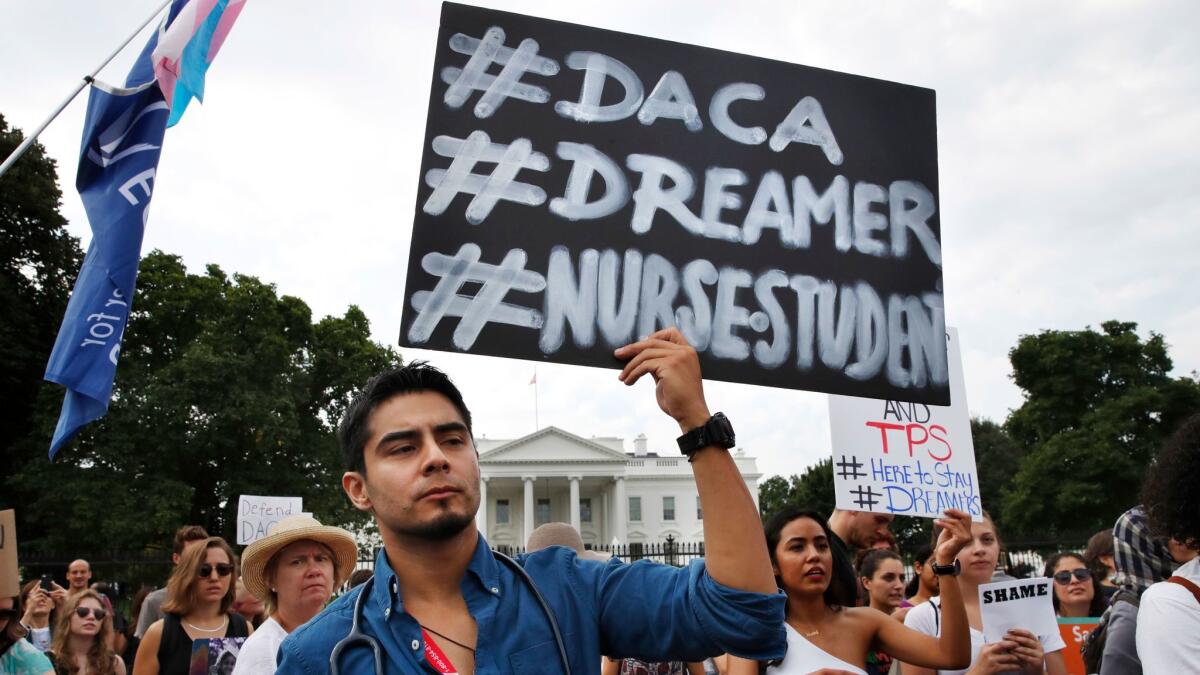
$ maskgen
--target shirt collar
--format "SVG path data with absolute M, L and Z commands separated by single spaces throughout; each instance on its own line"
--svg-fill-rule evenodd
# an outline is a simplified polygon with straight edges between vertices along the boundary
M 482 586 L 494 594 L 499 593 L 499 564 L 483 536 L 479 533 L 475 551 L 466 571 L 473 576 Z M 381 547 L 376 557 L 374 572 L 374 583 L 371 591 L 374 599 L 384 608 L 391 607 L 399 599 L 397 578 L 387 559 L 386 550 Z
M 376 557 L 374 571 L 374 583 L 371 591 L 374 599 L 381 608 L 390 608 L 398 595 L 398 584 L 396 576 L 387 559 L 386 551 L 382 546 Z
M 479 534 L 475 551 L 468 567 L 468 573 L 474 576 L 484 588 L 488 589 L 493 594 L 498 593 L 499 583 L 499 563 L 482 534 Z

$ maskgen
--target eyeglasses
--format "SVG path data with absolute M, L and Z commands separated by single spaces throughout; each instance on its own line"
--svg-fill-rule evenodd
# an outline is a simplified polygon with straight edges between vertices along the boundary
M 207 563 L 199 565 L 198 572 L 198 577 L 203 578 L 210 577 L 214 569 L 220 577 L 227 577 L 233 572 L 233 564 L 219 563 L 215 565 Z
M 93 608 L 80 606 L 75 608 L 75 615 L 82 619 L 86 619 L 89 615 L 93 615 L 97 621 L 102 621 L 106 618 L 107 614 L 106 610 L 102 608 Z
M 1079 568 L 1069 571 L 1065 570 L 1053 574 L 1053 578 L 1055 582 L 1061 585 L 1068 585 L 1072 580 L 1072 576 L 1079 581 L 1086 581 L 1092 578 L 1090 570 L 1083 568 Z

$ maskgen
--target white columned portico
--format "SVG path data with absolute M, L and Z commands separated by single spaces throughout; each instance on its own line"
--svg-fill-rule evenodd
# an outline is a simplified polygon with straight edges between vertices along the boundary
M 477 513 L 477 528 L 485 539 L 488 537 L 488 477 L 481 475 L 479 488 L 480 494 L 480 501 Z
M 534 528 L 534 476 L 527 475 L 522 477 L 524 489 L 524 500 L 523 519 L 524 525 L 523 538 L 519 545 L 523 546 L 527 543 L 528 539 Z
M 570 524 L 576 531 L 580 531 L 581 524 L 580 501 L 580 475 L 568 475 L 570 486 Z
M 623 476 L 616 476 L 615 481 L 614 500 L 615 504 L 613 509 L 615 530 L 614 535 L 620 544 L 625 544 L 627 537 L 627 502 L 625 494 L 625 485 Z

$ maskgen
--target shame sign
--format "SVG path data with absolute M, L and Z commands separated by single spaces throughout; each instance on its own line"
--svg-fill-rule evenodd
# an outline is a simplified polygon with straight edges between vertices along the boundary
M 1048 585 L 1044 583 L 1033 582 L 1033 583 L 1007 588 L 998 588 L 990 590 L 982 590 L 982 604 L 990 604 L 994 602 L 1003 602 L 1048 595 Z
M 1059 633 L 1050 590 L 1051 580 L 1047 578 L 1036 578 L 1005 581 L 979 585 L 978 589 L 983 630 L 986 643 L 1002 640 L 1007 632 L 1014 629 L 1027 630 L 1041 639 Z

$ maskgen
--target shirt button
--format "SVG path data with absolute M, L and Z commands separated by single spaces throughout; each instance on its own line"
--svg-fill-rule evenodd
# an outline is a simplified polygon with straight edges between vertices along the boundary
M 384 611 L 385 618 L 390 617 L 391 609 L 389 608 L 385 608 Z
M 419 649 L 420 645 L 419 641 L 414 639 L 411 643 L 411 647 L 414 651 Z
M 391 584 L 391 591 L 393 595 L 397 593 L 398 588 L 397 587 L 397 583 L 394 579 Z
M 493 594 L 497 594 L 500 592 L 499 591 L 498 587 L 494 587 L 494 586 L 490 588 L 490 590 Z

